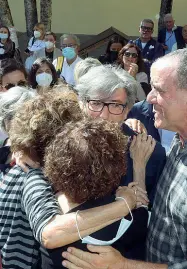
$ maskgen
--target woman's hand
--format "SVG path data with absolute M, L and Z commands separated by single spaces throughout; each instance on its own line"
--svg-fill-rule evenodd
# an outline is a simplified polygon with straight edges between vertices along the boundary
M 147 136 L 147 131 L 145 127 L 141 122 L 142 121 L 140 121 L 136 119 L 135 119 L 130 118 L 126 120 L 125 123 L 127 125 L 134 131 L 141 134 L 142 133 L 146 134 Z
M 151 136 L 143 133 L 144 134 L 139 134 L 136 136 L 134 136 L 130 146 L 130 155 L 133 160 L 133 165 L 137 165 L 141 167 L 143 166 L 145 167 L 155 147 L 156 143 L 156 142 Z
M 136 208 L 138 208 L 138 207 L 143 205 L 148 206 L 149 202 L 148 196 L 147 195 L 147 191 L 144 189 L 140 187 L 138 182 L 132 182 L 128 184 L 128 187 L 132 189 L 136 196 Z
M 121 185 L 116 191 L 116 197 L 121 197 L 125 198 L 125 199 L 127 202 L 131 210 L 135 208 L 136 204 L 136 200 L 137 200 L 135 193 L 132 189 L 133 188 L 129 188 L 125 186 L 122 187 Z
M 136 78 L 136 74 L 138 73 L 138 65 L 134 63 L 130 63 L 130 64 L 129 68 L 128 73 L 135 78 Z
M 15 160 L 17 165 L 20 166 L 25 173 L 28 173 L 29 169 L 28 166 L 35 169 L 40 167 L 40 164 L 37 162 L 35 162 L 27 156 L 25 155 L 21 152 L 15 152 L 17 153 L 13 153 L 13 156 Z
M 126 259 L 120 254 L 120 252 L 109 246 L 100 246 L 88 245 L 88 250 L 94 253 L 85 252 L 81 250 L 74 248 L 68 248 L 68 252 L 63 252 L 62 255 L 66 260 L 62 262 L 63 266 L 70 269 L 115 269 L 120 269 L 124 268 L 125 263 Z

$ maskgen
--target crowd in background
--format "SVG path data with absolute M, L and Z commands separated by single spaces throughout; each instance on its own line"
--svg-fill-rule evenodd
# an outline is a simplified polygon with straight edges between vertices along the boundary
M 187 26 L 176 26 L 171 13 L 164 16 L 165 26 L 159 33 L 157 40 L 153 38 L 154 24 L 151 19 L 142 19 L 139 28 L 140 37 L 127 43 L 124 39 L 116 35 L 111 37 L 105 53 L 97 59 L 89 57 L 84 59 L 79 57 L 80 41 L 75 34 L 63 34 L 60 38 L 60 48 L 56 47 L 56 35 L 52 32 L 46 32 L 43 23 L 36 24 L 33 30 L 33 36 L 25 47 L 26 60 L 23 64 L 20 49 L 11 38 L 11 29 L 5 26 L 0 26 L 0 213 L 0 268 L 18 269 L 29 268 L 41 269 L 64 268 L 75 269 L 110 268 L 126 268 L 183 269 L 187 267 L 186 222 L 186 139 L 186 122 L 187 54 L 186 50 L 187 38 Z M 89 251 L 100 254 L 85 253 L 87 244 L 97 247 L 88 247 Z

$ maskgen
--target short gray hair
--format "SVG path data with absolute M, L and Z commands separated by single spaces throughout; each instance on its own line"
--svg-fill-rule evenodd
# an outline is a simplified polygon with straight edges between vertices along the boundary
M 64 40 L 65 39 L 70 37 L 71 38 L 75 41 L 78 46 L 80 46 L 80 41 L 78 37 L 76 35 L 72 34 L 63 34 L 60 38 L 60 43 L 62 44 Z
M 15 114 L 17 109 L 26 101 L 31 99 L 32 98 L 36 95 L 36 92 L 30 89 L 23 87 L 16 86 L 12 88 L 5 92 L 1 92 L 0 95 L 0 129 L 6 131 L 7 133 L 5 121 L 11 121 L 11 120 Z
M 144 23 L 149 23 L 153 25 L 153 29 L 154 28 L 154 24 L 153 20 L 149 19 L 143 19 L 140 24 L 140 26 Z
M 165 13 L 164 20 L 164 22 L 166 18 L 172 18 L 173 20 L 173 17 L 171 13 L 167 13 L 166 15 Z
M 122 88 L 126 91 L 128 107 L 131 108 L 135 102 L 137 91 L 140 86 L 136 81 L 129 73 L 122 69 L 123 68 L 108 65 L 95 67 L 91 68 L 86 74 L 79 79 L 78 83 L 75 87 L 78 93 L 80 100 L 103 99 L 109 98 L 118 88 Z
M 85 59 L 83 59 L 76 64 L 74 71 L 74 75 L 76 83 L 78 83 L 78 80 L 90 70 L 90 68 L 98 66 L 102 65 L 101 64 L 101 63 L 98 59 L 89 57 Z
M 176 70 L 176 77 L 177 83 L 176 85 L 178 89 L 187 89 L 187 49 L 179 49 L 166 55 L 156 60 L 154 64 L 153 62 L 153 66 L 159 63 L 161 64 L 161 60 L 162 61 L 170 60 L 171 62 L 172 67 Z

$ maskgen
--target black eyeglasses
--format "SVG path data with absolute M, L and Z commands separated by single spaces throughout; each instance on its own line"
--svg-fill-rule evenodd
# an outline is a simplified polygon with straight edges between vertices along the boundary
M 116 115 L 118 115 L 122 114 L 124 110 L 127 106 L 127 102 L 126 104 L 121 104 L 113 102 L 111 102 L 107 103 L 96 100 L 87 100 L 89 110 L 96 112 L 101 112 L 103 110 L 104 106 L 107 106 L 109 113 Z
M 153 29 L 154 28 L 144 26 L 140 26 L 141 29 L 145 31 L 151 32 Z
M 139 55 L 135 53 L 131 53 L 127 51 L 123 53 L 125 54 L 123 56 L 129 57 L 132 56 L 132 58 L 137 58 L 138 56 Z
M 10 90 L 8 89 L 12 88 L 16 86 L 25 87 L 27 86 L 27 82 L 25 81 L 19 81 L 19 82 L 15 84 L 11 83 L 9 83 L 2 87 L 5 88 L 6 90 Z

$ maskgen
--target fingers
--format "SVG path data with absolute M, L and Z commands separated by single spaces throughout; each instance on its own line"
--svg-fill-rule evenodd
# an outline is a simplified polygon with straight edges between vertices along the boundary
M 78 266 L 87 266 L 93 262 L 95 258 L 99 255 L 83 251 L 79 249 L 73 248 L 68 248 L 68 252 L 63 253 L 63 257 L 67 259 L 73 263 Z M 85 268 L 92 268 L 90 267 L 82 267 Z
M 91 245 L 87 245 L 88 250 L 92 252 L 99 253 L 109 253 L 110 252 L 115 250 L 111 247 L 109 246 L 99 246 Z
M 75 265 L 67 260 L 64 260 L 62 263 L 62 264 L 65 268 L 74 269 L 81 269 L 85 268 L 85 269 L 90 267 L 80 267 Z

